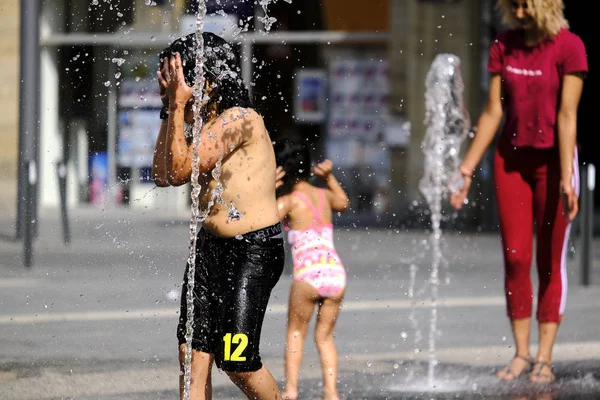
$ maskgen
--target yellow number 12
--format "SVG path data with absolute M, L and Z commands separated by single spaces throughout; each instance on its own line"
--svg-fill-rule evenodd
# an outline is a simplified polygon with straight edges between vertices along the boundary
M 247 346 L 248 344 L 248 338 L 246 334 L 239 333 L 232 336 L 232 333 L 228 333 L 222 338 L 225 343 L 224 348 L 224 361 L 245 361 L 246 357 L 241 355 Z M 232 355 L 231 350 L 231 344 L 238 344 Z

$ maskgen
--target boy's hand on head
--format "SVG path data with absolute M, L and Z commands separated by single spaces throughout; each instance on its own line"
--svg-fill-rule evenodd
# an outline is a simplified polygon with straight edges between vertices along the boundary
M 188 101 L 193 97 L 193 90 L 186 84 L 180 55 L 177 53 L 169 59 L 169 70 L 170 82 L 168 82 L 167 90 L 169 97 L 169 103 L 173 106 L 179 106 L 184 107 Z
M 157 73 L 159 85 L 159 88 L 161 100 L 164 106 L 168 106 L 169 102 L 169 97 L 167 89 L 171 80 L 169 72 L 169 58 L 165 57 L 160 65 L 160 69 Z
M 282 186 L 283 184 L 283 178 L 286 174 L 282 166 L 278 166 L 276 170 L 276 183 L 275 187 L 276 189 Z
M 333 165 L 331 161 L 327 159 L 322 162 L 318 163 L 313 169 L 313 171 L 315 175 L 323 179 L 327 179 L 330 174 L 332 173 Z

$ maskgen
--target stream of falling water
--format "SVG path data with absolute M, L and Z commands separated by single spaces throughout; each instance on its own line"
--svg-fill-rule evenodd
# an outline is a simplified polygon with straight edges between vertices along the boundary
M 192 187 L 191 196 L 190 246 L 189 250 L 187 279 L 188 283 L 186 294 L 187 311 L 186 326 L 186 349 L 184 367 L 184 400 L 190 400 L 191 366 L 194 311 L 194 294 L 196 259 L 196 246 L 200 213 L 199 198 L 201 191 L 201 186 L 198 181 L 199 175 L 199 161 L 198 150 L 200 145 L 203 122 L 201 115 L 201 108 L 204 92 L 204 74 L 203 70 L 204 58 L 204 43 L 202 34 L 204 29 L 204 23 L 206 12 L 206 5 L 204 0 L 199 0 L 196 24 L 196 57 L 195 74 L 196 80 L 194 88 L 194 99 L 193 110 L 194 116 L 192 150 L 193 159 L 192 166 L 191 183 Z
M 192 154 L 193 158 L 191 180 L 191 198 L 190 245 L 189 251 L 187 276 L 188 282 L 186 296 L 187 311 L 186 326 L 186 349 L 184 367 L 184 391 L 183 396 L 184 400 L 190 400 L 191 369 L 194 310 L 194 293 L 198 226 L 204 222 L 209 215 L 212 208 L 216 203 L 228 208 L 227 222 L 237 221 L 242 218 L 242 214 L 238 211 L 233 201 L 228 204 L 223 200 L 222 196 L 224 189 L 221 179 L 223 156 L 219 158 L 211 173 L 216 185 L 212 192 L 211 197 L 204 212 L 200 210 L 200 202 L 201 186 L 198 181 L 199 175 L 199 156 L 198 152 L 201 142 L 201 135 L 203 124 L 201 109 L 204 101 L 204 89 L 205 85 L 204 70 L 204 43 L 203 36 L 205 19 L 207 10 L 205 0 L 199 0 L 196 18 L 196 29 L 195 33 L 196 41 L 196 58 L 195 71 L 196 81 L 193 89 L 194 97 L 193 111 L 194 115 L 194 122 L 192 128 Z M 264 16 L 258 19 L 264 24 L 267 34 L 276 19 L 268 15 L 268 5 L 278 0 L 258 0 L 264 12 Z M 223 121 L 223 125 L 227 125 L 227 121 Z M 209 132 L 208 137 L 214 136 Z M 284 0 L 290 4 L 291 0 Z M 233 71 L 224 71 L 231 74 Z
M 468 133 L 470 126 L 468 113 L 463 103 L 463 83 L 460 71 L 460 59 L 452 54 L 440 54 L 434 59 L 426 78 L 426 118 L 427 128 L 422 145 L 424 156 L 424 174 L 419 184 L 419 188 L 427 201 L 430 210 L 431 222 L 430 246 L 432 254 L 431 270 L 428 284 L 430 289 L 430 309 L 428 351 L 428 387 L 435 387 L 435 367 L 438 363 L 436 355 L 436 341 L 438 333 L 438 301 L 440 281 L 439 270 L 440 265 L 448 265 L 440 246 L 442 235 L 441 225 L 442 217 L 442 200 L 452 191 L 460 188 L 462 176 L 457 176 L 460 145 Z

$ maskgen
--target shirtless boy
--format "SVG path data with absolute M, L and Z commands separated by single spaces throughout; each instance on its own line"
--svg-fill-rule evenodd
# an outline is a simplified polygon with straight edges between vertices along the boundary
M 284 250 L 275 194 L 276 162 L 272 143 L 261 116 L 253 110 L 247 89 L 241 80 L 237 60 L 231 45 L 218 36 L 205 32 L 203 36 L 205 53 L 204 72 L 205 80 L 204 93 L 208 100 L 202 105 L 203 125 L 198 152 L 201 190 L 199 203 L 202 211 L 208 210 L 210 203 L 215 203 L 203 217 L 196 243 L 196 262 L 194 280 L 194 312 L 190 396 L 194 399 L 211 399 L 211 368 L 213 360 L 250 399 L 281 399 L 276 382 L 268 370 L 262 365 L 259 350 L 262 323 L 271 291 L 281 276 L 284 264 Z M 195 81 L 195 33 L 175 41 L 161 53 L 160 70 L 157 74 L 165 106 L 161 112 L 162 121 L 153 159 L 153 178 L 158 186 L 183 185 L 191 181 L 193 156 L 190 125 L 194 122 L 192 106 L 194 100 L 192 87 Z M 187 276 L 186 270 L 181 298 L 181 311 L 177 333 L 182 371 L 186 354 Z M 183 375 L 180 379 L 180 395 L 183 399 Z M 215 169 L 220 165 L 220 175 Z

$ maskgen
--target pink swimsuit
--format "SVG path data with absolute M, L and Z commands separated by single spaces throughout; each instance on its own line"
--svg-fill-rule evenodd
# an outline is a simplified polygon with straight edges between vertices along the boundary
M 325 199 L 325 192 L 320 189 L 320 203 L 318 211 L 305 195 L 299 192 L 292 193 L 309 207 L 314 215 L 314 222 L 310 228 L 303 230 L 295 230 L 287 228 L 288 232 L 288 242 L 290 243 L 293 260 L 293 280 L 308 283 L 316 289 L 321 297 L 332 297 L 342 293 L 346 285 L 346 272 L 334 247 L 333 240 L 333 224 L 322 223 L 321 216 L 324 207 Z

